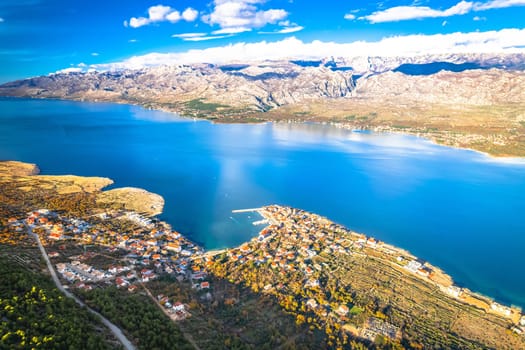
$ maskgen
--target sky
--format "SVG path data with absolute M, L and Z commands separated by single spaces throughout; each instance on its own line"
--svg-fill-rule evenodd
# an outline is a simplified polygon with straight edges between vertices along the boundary
M 376 2 L 341 0 L 308 1 L 302 0 L 140 0 L 0 0 L 0 83 L 18 79 L 61 71 L 97 70 L 141 67 L 160 64 L 208 62 L 219 63 L 236 60 L 292 58 L 314 59 L 319 57 L 359 55 L 381 56 L 457 52 L 525 52 L 525 0 L 496 0 L 482 1 L 450 0 L 387 0 Z

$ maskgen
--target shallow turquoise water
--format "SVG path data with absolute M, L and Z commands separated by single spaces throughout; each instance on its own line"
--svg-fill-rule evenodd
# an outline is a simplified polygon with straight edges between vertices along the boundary
M 115 186 L 136 186 L 161 194 L 166 200 L 163 218 L 188 237 L 210 249 L 237 245 L 253 236 L 260 228 L 249 224 L 256 219 L 254 214 L 232 214 L 231 209 L 248 208 L 275 203 L 297 207 L 318 213 L 357 231 L 362 232 L 408 250 L 451 274 L 457 283 L 506 303 L 525 306 L 525 280 L 522 273 L 525 251 L 525 162 L 496 161 L 474 152 L 441 147 L 415 137 L 352 132 L 327 126 L 310 124 L 215 125 L 207 122 L 179 119 L 170 114 L 125 105 L 29 100 L 0 99 L 0 159 L 14 159 L 38 164 L 44 174 L 69 174 L 105 176 L 115 180 Z

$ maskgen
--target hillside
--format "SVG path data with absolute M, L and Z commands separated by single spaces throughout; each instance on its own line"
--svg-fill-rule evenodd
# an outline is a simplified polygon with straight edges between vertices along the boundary
M 226 65 L 200 64 L 150 67 L 136 70 L 124 70 L 103 72 L 59 73 L 12 82 L 0 86 L 0 95 L 37 98 L 49 98 L 128 103 L 175 112 L 185 116 L 209 119 L 218 122 L 251 122 L 289 120 L 330 122 L 348 128 L 417 134 L 447 145 L 476 149 L 498 156 L 525 156 L 525 59 L 523 54 L 505 55 L 449 55 L 406 57 L 378 57 L 334 58 L 317 61 L 281 61 L 235 62 Z

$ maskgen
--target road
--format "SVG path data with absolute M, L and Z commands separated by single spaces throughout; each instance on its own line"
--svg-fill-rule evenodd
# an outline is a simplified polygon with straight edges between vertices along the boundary
M 119 328 L 99 313 L 94 310 L 90 308 L 83 302 L 70 292 L 64 288 L 60 281 L 43 245 L 42 244 L 38 235 L 34 233 L 31 228 L 27 225 L 28 232 L 36 241 L 39 248 L 46 262 L 49 271 L 54 282 L 59 290 L 69 298 L 73 299 L 76 303 L 82 307 L 86 307 L 88 311 L 97 316 L 101 320 L 104 325 L 106 325 L 115 336 L 122 344 L 126 350 L 135 350 L 135 346 L 130 342 Z

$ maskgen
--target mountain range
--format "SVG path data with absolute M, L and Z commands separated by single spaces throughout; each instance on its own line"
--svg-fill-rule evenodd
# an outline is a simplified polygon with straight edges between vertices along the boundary
M 0 95 L 37 98 L 50 98 L 127 103 L 176 112 L 182 115 L 223 121 L 308 120 L 344 122 L 354 127 L 384 130 L 400 125 L 403 130 L 420 133 L 429 130 L 474 135 L 475 143 L 486 146 L 471 146 L 467 137 L 460 140 L 443 135 L 443 143 L 474 148 L 500 155 L 522 155 L 525 118 L 525 54 L 447 54 L 409 57 L 369 57 L 327 58 L 320 60 L 290 60 L 247 62 L 233 62 L 223 65 L 202 63 L 147 67 L 135 70 L 61 72 L 12 82 L 0 85 Z

